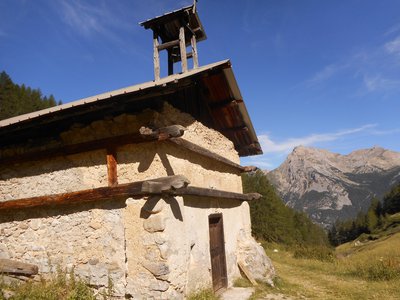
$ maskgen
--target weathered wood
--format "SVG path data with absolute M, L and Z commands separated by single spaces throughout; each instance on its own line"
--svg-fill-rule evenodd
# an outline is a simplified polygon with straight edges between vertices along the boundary
M 125 197 L 132 197 L 146 195 L 141 191 L 142 183 L 144 182 L 132 182 L 134 183 L 122 184 L 112 187 L 102 187 L 98 188 L 65 193 L 42 196 L 18 199 L 2 201 L 0 201 L 0 210 L 5 209 L 14 209 L 35 207 L 42 206 L 56 205 L 73 204 L 91 202 L 99 200 L 104 200 Z
M 114 186 L 118 185 L 117 163 L 117 154 L 115 148 L 110 148 L 108 149 L 107 150 L 107 157 L 106 155 L 107 160 L 107 164 L 108 182 L 108 186 Z
M 131 144 L 143 143 L 155 140 L 163 140 L 171 136 L 179 137 L 183 135 L 185 128 L 179 125 L 174 125 L 156 130 L 152 130 L 151 132 L 157 132 L 153 135 L 149 134 L 150 135 L 142 134 L 141 132 L 123 135 L 86 142 L 70 145 L 64 145 L 44 150 L 31 151 L 13 156 L 0 158 L 0 164 L 5 165 L 7 164 L 20 163 L 27 161 L 35 161 L 52 158 L 52 157 L 69 155 L 91 151 L 110 148 Z
M 187 187 L 187 185 L 191 183 L 190 182 L 187 178 L 181 175 L 174 175 L 176 176 L 172 176 L 144 181 L 142 187 L 142 192 L 152 194 L 159 194 L 166 191 L 173 189 L 177 189 Z
M 155 81 L 161 80 L 160 79 L 160 62 L 158 46 L 159 46 L 158 36 L 154 31 L 153 36 L 153 52 L 154 69 Z
M 18 199 L 0 201 L 0 210 L 28 208 L 43 206 L 73 204 L 92 202 L 102 200 L 126 198 L 140 198 L 151 195 L 164 193 L 172 195 L 181 196 L 187 195 L 207 198 L 230 199 L 245 201 L 249 201 L 258 199 L 262 196 L 257 193 L 243 194 L 205 188 L 197 187 L 188 187 L 189 181 L 184 176 L 178 175 L 171 176 L 117 185 L 118 186 L 103 187 L 66 193 Z
M 199 67 L 198 56 L 197 47 L 196 36 L 193 34 L 191 38 L 192 53 L 193 57 L 193 68 L 195 69 Z
M 227 128 L 222 128 L 221 131 L 228 132 L 235 132 L 242 131 L 247 132 L 249 130 L 247 126 L 239 126 L 235 127 Z
M 247 201 L 258 200 L 262 196 L 257 193 L 252 193 L 244 194 L 225 191 L 207 188 L 195 187 L 188 186 L 188 187 L 168 191 L 168 194 L 179 196 L 186 196 L 184 195 L 192 196 L 196 196 L 204 198 L 233 199 L 231 200 Z
M 149 138 L 153 140 L 158 140 L 160 141 L 165 140 L 172 137 L 181 137 L 186 129 L 186 128 L 180 125 L 172 125 L 170 126 L 164 127 L 156 129 L 152 129 L 147 127 L 142 126 L 139 130 L 140 133 L 143 138 Z
M 186 50 L 185 33 L 185 28 L 182 26 L 181 25 L 179 32 L 180 49 L 180 53 L 182 70 L 183 73 L 188 71 L 187 62 Z
M 178 46 L 180 44 L 180 40 L 178 39 L 179 40 L 175 40 L 161 44 L 157 46 L 157 49 L 160 51 L 166 49 L 173 48 L 171 47 Z
M 255 279 L 251 275 L 249 271 L 243 262 L 239 261 L 238 260 L 238 265 L 240 269 L 251 283 L 252 283 L 253 286 L 257 286 L 258 284 Z
M 38 266 L 34 265 L 35 264 L 30 264 L 17 261 L 8 259 L 0 259 L 0 274 L 3 273 L 7 273 L 19 275 L 29 275 L 27 276 L 39 274 L 38 273 Z
M 244 172 L 244 167 L 240 166 L 240 165 L 233 162 L 226 158 L 208 150 L 198 145 L 188 141 L 181 138 L 172 138 L 167 141 L 169 142 L 182 147 L 190 151 L 200 155 L 220 162 L 231 167 L 236 169 L 241 172 Z
M 208 106 L 212 109 L 218 109 L 228 107 L 236 106 L 243 102 L 243 100 L 241 100 L 227 99 L 222 101 L 216 102 L 212 102 L 208 103 Z

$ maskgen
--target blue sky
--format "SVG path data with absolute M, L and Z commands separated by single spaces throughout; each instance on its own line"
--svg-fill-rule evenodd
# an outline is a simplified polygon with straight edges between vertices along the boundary
M 348 0 L 328 1 L 310 0 L 296 1 L 274 0 L 212 1 L 200 0 L 197 5 L 208 39 L 198 44 L 200 64 L 204 65 L 227 58 L 231 59 L 237 80 L 265 154 L 242 159 L 242 163 L 255 165 L 269 169 L 276 168 L 297 145 L 317 147 L 344 154 L 354 150 L 377 145 L 400 152 L 400 0 Z M 191 0 L 172 1 L 168 0 L 99 0 L 95 1 L 61 0 L 0 0 L 0 70 L 5 70 L 16 83 L 29 85 L 66 102 L 153 79 L 151 32 L 145 30 L 137 23 L 192 3 Z

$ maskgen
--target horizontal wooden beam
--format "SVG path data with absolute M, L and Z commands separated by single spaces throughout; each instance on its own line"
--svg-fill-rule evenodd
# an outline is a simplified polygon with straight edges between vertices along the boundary
M 172 138 L 168 140 L 168 142 L 184 148 L 190 151 L 205 157 L 215 160 L 235 169 L 239 171 L 240 172 L 248 172 L 247 168 L 235 163 L 230 160 L 207 149 L 191 142 L 181 138 Z
M 248 201 L 257 200 L 262 197 L 259 193 L 254 193 L 244 194 L 206 188 L 196 187 L 187 186 L 189 187 L 182 188 L 175 190 L 168 191 L 168 195 L 169 194 L 180 196 L 195 196 L 207 198 L 230 199 L 244 201 Z
M 4 165 L 6 164 L 21 163 L 27 161 L 35 161 L 60 156 L 70 155 L 85 152 L 103 149 L 112 148 L 129 144 L 133 144 L 144 143 L 150 141 L 164 140 L 170 137 L 179 137 L 183 135 L 185 128 L 179 125 L 174 125 L 154 130 L 148 129 L 147 131 L 143 129 L 141 132 L 123 135 L 91 141 L 76 144 L 60 146 L 44 150 L 39 150 L 31 151 L 13 156 L 0 158 L 0 164 Z
M 119 198 L 140 197 L 157 193 L 156 192 L 148 187 L 152 186 L 151 182 L 158 182 L 157 192 L 161 193 L 172 188 L 180 188 L 187 185 L 189 182 L 184 176 L 178 175 L 173 176 L 163 177 L 149 180 L 151 184 L 145 183 L 148 181 L 141 181 L 113 186 L 97 188 L 66 193 L 18 199 L 2 201 L 0 199 L 0 210 L 5 209 L 13 209 L 33 207 L 53 205 L 74 204 Z
M 234 106 L 238 105 L 238 104 L 243 102 L 243 100 L 242 100 L 229 99 L 225 100 L 217 102 L 212 102 L 208 103 L 208 106 L 212 109 L 218 109 L 230 106 Z
M 157 46 L 157 47 L 159 51 L 170 48 L 177 46 L 179 46 L 180 41 L 179 40 L 178 38 L 177 40 L 175 40 L 161 44 Z
M 38 266 L 13 260 L 7 259 L 0 259 L 0 274 L 2 273 L 6 273 L 18 275 L 29 275 L 27 276 L 39 274 L 38 273 Z
M 77 191 L 73 192 L 34 197 L 0 201 L 0 210 L 29 208 L 47 206 L 77 204 L 111 199 L 132 198 L 144 198 L 142 197 L 158 194 L 166 194 L 178 196 L 183 196 L 188 195 L 209 198 L 216 198 L 231 199 L 243 201 L 250 201 L 261 197 L 258 193 L 244 194 L 236 193 L 212 189 L 197 187 L 188 187 L 189 181 L 187 178 L 181 175 L 175 175 L 173 176 L 163 177 L 113 186 Z

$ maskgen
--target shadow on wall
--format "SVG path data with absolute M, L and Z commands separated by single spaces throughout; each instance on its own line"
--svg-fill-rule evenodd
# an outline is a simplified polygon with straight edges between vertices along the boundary
M 93 203 L 95 202 L 77 204 L 61 205 L 51 206 L 36 208 L 21 208 L 17 210 L 5 210 L 1 212 L 0 217 L 0 224 L 9 222 L 29 220 L 29 219 L 46 218 L 52 217 L 69 215 L 85 211 L 89 211 L 93 209 L 97 209 L 110 210 L 120 209 L 126 207 L 126 199 L 118 199 L 108 200 L 101 203 Z
M 168 195 L 153 195 L 155 196 L 150 196 L 141 209 L 140 214 L 140 218 L 145 219 L 147 219 L 152 215 L 159 213 L 165 208 L 163 206 L 164 200 L 170 207 L 174 217 L 178 220 L 183 221 L 183 218 L 181 210 L 178 202 L 175 197 Z

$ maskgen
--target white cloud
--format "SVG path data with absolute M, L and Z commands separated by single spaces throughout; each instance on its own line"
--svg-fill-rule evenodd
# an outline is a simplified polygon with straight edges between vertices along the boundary
M 347 68 L 349 64 L 331 64 L 326 66 L 321 70 L 315 73 L 311 78 L 306 81 L 307 86 L 314 86 L 323 82 L 329 79 L 335 75 L 342 70 Z
M 400 35 L 393 40 L 388 42 L 384 45 L 385 51 L 391 54 L 400 55 Z
M 364 76 L 364 83 L 366 87 L 369 92 L 380 91 L 385 91 L 395 89 L 399 89 L 400 87 L 400 80 L 397 80 L 385 78 L 380 75 L 377 75 L 372 77 L 368 76 Z
M 294 138 L 290 138 L 285 140 L 281 142 L 277 142 L 273 141 L 269 135 L 262 135 L 258 136 L 261 145 L 263 149 L 264 153 L 275 153 L 288 154 L 297 146 L 303 145 L 304 146 L 312 146 L 322 142 L 333 141 L 345 136 L 349 136 L 360 132 L 364 132 L 377 126 L 374 124 L 368 124 L 358 128 L 342 130 L 333 133 L 313 134 L 304 137 Z

